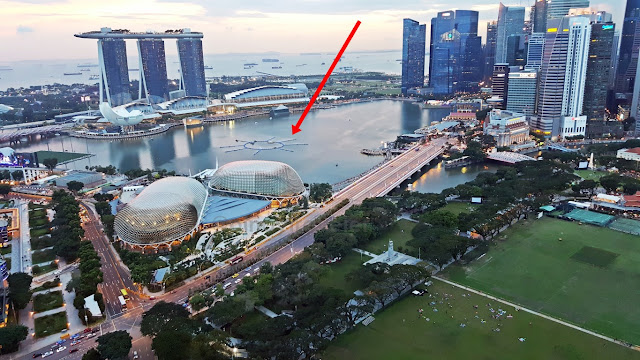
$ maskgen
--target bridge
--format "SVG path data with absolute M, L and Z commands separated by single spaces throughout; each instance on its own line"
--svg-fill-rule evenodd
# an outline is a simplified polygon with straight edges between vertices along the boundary
M 58 125 L 49 125 L 37 127 L 29 128 L 25 128 L 17 130 L 7 133 L 0 133 L 0 143 L 5 142 L 14 143 L 18 143 L 22 137 L 29 137 L 37 135 L 52 135 L 70 128 L 73 124 L 62 124 Z
M 524 161 L 536 161 L 536 159 L 532 157 L 523 154 L 510 152 L 495 152 L 491 153 L 487 156 L 487 160 L 488 159 L 510 164 L 513 164 Z
M 547 149 L 550 150 L 554 150 L 564 152 L 578 152 L 578 149 L 571 149 L 565 147 L 565 146 L 555 143 L 557 144 L 551 144 L 547 145 Z

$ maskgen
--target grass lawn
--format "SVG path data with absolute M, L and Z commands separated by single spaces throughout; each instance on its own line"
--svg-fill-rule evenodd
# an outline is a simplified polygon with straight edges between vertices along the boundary
M 61 312 L 46 316 L 41 317 L 34 319 L 34 324 L 36 337 L 42 337 L 54 334 L 59 332 L 67 328 L 67 317 L 65 311 L 61 311 Z
M 440 210 L 445 210 L 455 214 L 457 215 L 460 213 L 464 212 L 469 213 L 473 211 L 479 207 L 479 205 L 478 204 L 474 204 L 463 202 L 450 202 Z
M 39 218 L 33 219 L 34 218 L 30 219 L 29 224 L 32 227 L 38 227 L 47 225 L 48 227 L 49 223 L 49 222 L 47 218 Z
M 62 291 L 53 291 L 48 293 L 35 295 L 33 301 L 33 307 L 35 312 L 41 312 L 50 310 L 61 307 L 63 303 Z
M 50 263 L 42 266 L 34 265 L 32 269 L 32 274 L 35 276 L 50 272 L 56 270 L 58 267 L 57 263 L 53 262 Z
M 487 299 L 475 294 L 468 296 L 461 290 L 435 280 L 429 291 L 433 297 L 425 296 L 420 297 L 410 296 L 395 303 L 375 316 L 376 320 L 366 327 L 361 325 L 331 343 L 321 359 L 445 359 L 450 360 L 465 359 L 640 359 L 640 353 L 533 315 L 493 303 L 489 308 Z M 507 312 L 499 320 L 492 318 L 490 308 L 497 312 L 499 308 Z M 418 309 L 424 309 L 423 315 L 419 316 Z M 449 294 L 449 298 L 445 300 L 444 293 Z M 436 305 L 430 306 L 431 301 L 436 301 Z M 509 314 L 514 316 L 509 319 L 505 317 Z M 526 338 L 521 343 L 518 338 Z M 500 327 L 499 333 L 493 330 Z
M 34 264 L 38 264 L 46 262 L 50 262 L 54 260 L 55 258 L 55 251 L 52 249 L 45 249 L 47 250 L 34 251 L 32 254 L 32 263 Z
M 395 249 L 403 248 L 407 247 L 406 243 L 413 238 L 411 231 L 415 227 L 416 223 L 405 219 L 401 219 L 394 224 L 387 232 L 379 236 L 379 237 L 368 244 L 362 247 L 363 249 L 376 254 L 380 254 L 386 251 L 389 240 L 393 240 Z
M 7 246 L 5 247 L 1 247 L 0 250 L 0 255 L 4 255 L 12 253 L 11 252 L 11 246 Z
M 355 252 L 350 253 L 343 257 L 341 261 L 337 263 L 322 265 L 326 270 L 321 279 L 320 283 L 325 286 L 341 289 L 350 294 L 361 288 L 361 285 L 356 282 L 348 281 L 345 278 L 346 275 L 363 264 L 365 262 L 370 259 L 370 257 L 363 255 L 361 260 L 361 255 Z
M 42 236 L 49 233 L 49 228 L 43 228 L 39 229 L 30 229 L 30 235 L 33 237 L 37 237 Z
M 84 156 L 89 155 L 90 154 L 78 153 L 68 152 L 46 151 L 37 151 L 36 154 L 41 164 L 44 159 L 51 158 L 56 158 L 59 164 L 66 161 L 74 160 Z
M 568 321 L 611 337 L 640 345 L 640 293 L 638 286 L 640 282 L 640 237 L 599 227 L 545 217 L 546 218 L 518 223 L 499 236 L 497 245 L 492 245 L 486 255 L 466 266 L 452 266 L 445 273 L 451 280 L 515 302 L 527 307 Z
M 29 219 L 31 220 L 33 219 L 46 218 L 46 210 L 42 207 L 43 208 L 38 208 L 29 211 Z
M 582 178 L 586 180 L 592 180 L 599 181 L 599 179 L 603 176 L 608 175 L 609 173 L 605 171 L 582 170 L 575 170 L 574 173 Z

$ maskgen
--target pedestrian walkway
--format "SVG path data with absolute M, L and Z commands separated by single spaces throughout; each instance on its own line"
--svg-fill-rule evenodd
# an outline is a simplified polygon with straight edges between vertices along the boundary
M 351 249 L 353 250 L 364 255 L 374 258 L 374 257 L 378 256 L 378 255 L 365 250 L 360 249 L 356 248 Z
M 432 278 L 462 289 L 466 291 L 471 292 L 502 303 L 543 318 L 577 330 L 620 345 L 627 347 L 626 343 L 581 327 L 536 311 L 522 307 L 522 306 L 487 294 L 482 292 L 456 283 L 433 275 Z M 631 347 L 637 351 L 640 351 L 638 347 Z

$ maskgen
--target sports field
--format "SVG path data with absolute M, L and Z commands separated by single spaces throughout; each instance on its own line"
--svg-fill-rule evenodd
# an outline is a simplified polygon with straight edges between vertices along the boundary
M 466 202 L 450 202 L 440 210 L 445 210 L 453 213 L 457 215 L 460 213 L 464 212 L 469 213 L 475 211 L 475 209 L 479 207 L 481 205 L 477 204 L 473 204 Z
M 83 153 L 65 152 L 51 151 L 37 151 L 36 153 L 40 164 L 44 159 L 51 158 L 56 158 L 60 164 L 61 163 L 70 162 L 75 160 L 90 155 Z
M 353 330 L 340 336 L 330 344 L 321 359 L 327 359 L 445 359 L 449 360 L 464 359 L 583 359 L 640 359 L 640 352 L 620 346 L 539 317 L 488 301 L 479 295 L 469 294 L 435 279 L 427 294 L 421 297 L 411 296 L 399 301 L 375 316 L 376 320 L 367 326 L 359 325 Z M 501 310 L 505 312 L 497 319 L 493 317 Z M 423 309 L 421 316 L 417 309 Z
M 640 243 L 640 237 L 615 231 L 605 228 L 545 217 L 541 219 L 518 223 L 500 235 L 497 241 L 483 257 L 464 267 L 457 265 L 449 268 L 445 273 L 451 280 L 520 304 L 533 310 L 542 312 L 614 338 L 640 345 Z
M 411 232 L 416 225 L 416 223 L 405 219 L 400 219 L 385 232 L 369 243 L 362 247 L 365 250 L 376 254 L 380 254 L 386 251 L 389 240 L 393 240 L 395 250 L 402 249 L 407 247 L 406 243 L 413 238 L 412 233 Z

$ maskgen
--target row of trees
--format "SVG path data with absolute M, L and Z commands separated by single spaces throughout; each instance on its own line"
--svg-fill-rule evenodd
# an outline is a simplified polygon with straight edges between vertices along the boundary
M 51 224 L 53 228 L 51 236 L 54 241 L 54 248 L 56 255 L 65 259 L 68 263 L 73 261 L 78 258 L 78 253 L 81 246 L 81 240 L 84 235 L 84 230 L 81 226 L 80 216 L 79 218 L 80 207 L 74 196 L 63 190 L 56 190 L 52 196 L 52 204 L 55 211 L 55 216 Z
M 130 352 L 132 345 L 132 338 L 129 333 L 123 330 L 119 330 L 102 335 L 97 339 L 98 345 L 97 347 L 89 349 L 89 351 L 83 355 L 82 360 L 123 360 L 128 359 L 128 353 Z
M 17 320 L 17 312 L 25 308 L 30 301 L 32 296 L 31 286 L 32 280 L 32 276 L 21 272 L 10 274 L 7 280 L 9 285 L 9 295 L 11 303 L 11 310 L 15 319 Z M 0 354 L 6 354 L 17 351 L 19 347 L 19 343 L 28 337 L 28 327 L 16 324 L 10 325 L 0 328 Z
M 312 183 L 309 187 L 309 198 L 312 202 L 316 203 L 320 203 L 326 201 L 332 197 L 332 186 L 327 183 Z
M 104 304 L 102 294 L 98 292 L 97 285 L 103 281 L 103 274 L 101 267 L 100 259 L 91 242 L 87 241 L 83 242 L 78 253 L 80 261 L 79 268 L 80 272 L 80 276 L 72 279 L 67 286 L 67 290 L 73 289 L 76 295 L 74 301 L 74 305 L 79 311 L 78 315 L 84 322 L 92 320 L 92 314 L 84 308 L 85 304 L 85 298 L 94 294 L 94 298 L 98 303 L 102 311 L 104 311 Z

